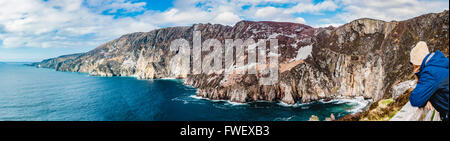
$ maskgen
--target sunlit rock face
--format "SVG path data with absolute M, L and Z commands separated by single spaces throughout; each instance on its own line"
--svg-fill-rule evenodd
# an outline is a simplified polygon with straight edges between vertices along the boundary
M 234 102 L 267 101 L 281 101 L 287 104 L 294 104 L 298 102 L 308 102 L 323 99 L 349 98 L 362 96 L 367 99 L 378 100 L 384 97 L 393 97 L 392 88 L 401 82 L 413 79 L 412 66 L 409 65 L 409 52 L 419 40 L 427 42 L 431 51 L 441 50 L 448 57 L 449 38 L 448 40 L 449 14 L 448 10 L 441 13 L 424 15 L 403 21 L 394 21 L 388 22 L 371 19 L 359 19 L 339 27 L 315 28 L 301 24 L 277 22 L 263 22 L 241 21 L 232 26 L 227 26 L 215 24 L 196 24 L 192 26 L 163 28 L 151 31 L 128 34 L 117 39 L 106 43 L 87 53 L 62 56 L 57 58 L 48 59 L 34 65 L 47 68 L 53 68 L 59 71 L 85 72 L 92 75 L 109 76 L 134 76 L 140 79 L 167 78 L 185 78 L 185 84 L 199 88 L 198 96 L 213 99 L 229 100 Z M 193 31 L 202 31 L 202 41 L 214 38 L 224 43 L 226 39 L 240 39 L 245 40 L 251 38 L 258 42 L 259 39 L 278 38 L 278 54 L 268 54 L 278 56 L 279 66 L 279 76 L 278 83 L 271 85 L 259 85 L 259 80 L 263 77 L 260 73 L 252 74 L 218 74 L 176 75 L 180 72 L 190 72 L 172 60 L 179 51 L 169 51 L 170 43 L 176 39 L 183 38 L 187 40 L 192 48 Z M 203 52 L 202 59 L 209 59 L 208 52 Z M 269 50 L 269 42 L 267 42 L 267 53 Z M 250 63 L 243 67 L 251 67 Z M 244 58 L 248 57 L 246 52 Z

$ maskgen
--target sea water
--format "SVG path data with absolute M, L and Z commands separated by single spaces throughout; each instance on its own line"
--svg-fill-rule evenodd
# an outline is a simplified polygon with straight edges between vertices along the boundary
M 183 84 L 183 80 L 175 79 L 147 80 L 138 80 L 132 77 L 105 77 L 91 76 L 82 73 L 68 72 L 60 72 L 50 69 L 37 68 L 23 65 L 25 63 L 0 63 L 0 121 L 118 121 L 302 121 L 307 120 L 313 115 L 317 115 L 321 121 L 333 114 L 338 118 L 358 110 L 364 106 L 365 102 L 350 100 L 335 100 L 327 102 L 322 101 L 304 104 L 287 105 L 280 102 L 266 102 L 236 103 L 223 100 L 209 100 L 196 96 L 197 89 Z

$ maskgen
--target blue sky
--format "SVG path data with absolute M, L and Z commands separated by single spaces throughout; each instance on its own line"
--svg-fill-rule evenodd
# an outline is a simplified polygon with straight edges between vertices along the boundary
M 212 23 L 232 25 L 241 20 L 297 22 L 317 27 L 333 25 L 337 26 L 359 18 L 373 18 L 387 21 L 396 20 L 403 20 L 431 12 L 441 12 L 449 9 L 449 0 L 443 0 L 324 0 L 9 0 L 0 0 L 0 61 L 36 61 L 61 55 L 88 51 L 106 42 L 117 38 L 124 34 L 135 32 L 144 32 L 164 27 L 172 26 L 191 25 L 195 23 Z

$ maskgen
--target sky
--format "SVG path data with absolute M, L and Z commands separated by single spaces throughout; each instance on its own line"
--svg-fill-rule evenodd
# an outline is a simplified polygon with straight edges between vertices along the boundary
M 408 19 L 422 14 L 442 12 L 449 9 L 449 0 L 444 0 L 0 0 L 0 62 L 36 62 L 45 59 L 67 54 L 86 52 L 108 41 L 113 40 L 127 33 L 140 32 L 145 32 L 164 27 L 191 25 L 197 23 L 207 23 L 233 25 L 239 21 L 243 20 L 293 22 L 305 24 L 315 27 L 322 27 L 331 25 L 338 26 L 359 18 L 373 18 L 387 21 Z

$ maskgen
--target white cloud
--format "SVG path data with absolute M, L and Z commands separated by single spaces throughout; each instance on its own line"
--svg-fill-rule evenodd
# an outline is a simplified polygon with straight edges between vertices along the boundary
M 342 25 L 343 24 L 335 23 L 330 23 L 326 24 L 320 24 L 310 25 L 315 28 L 326 27 L 333 26 L 334 27 L 338 27 Z
M 163 25 L 172 26 L 185 25 L 189 25 L 195 23 L 209 22 L 212 19 L 212 15 L 208 14 L 208 12 L 197 9 L 191 9 L 183 11 L 177 8 L 172 8 L 162 12 L 158 11 L 150 11 L 146 12 L 142 15 L 138 16 L 137 18 L 154 25 Z
M 317 23 L 311 26 L 316 27 L 325 27 L 329 25 L 335 26 L 335 27 L 352 21 L 361 18 L 367 18 L 378 19 L 386 21 L 390 21 L 395 20 L 399 21 L 409 19 L 423 14 L 430 13 L 434 13 L 441 12 L 449 9 L 449 0 L 375 0 L 335 0 L 331 2 L 333 2 L 338 6 L 336 10 L 339 9 L 340 12 L 336 13 L 336 15 L 325 18 L 319 19 Z
M 286 8 L 285 14 L 298 13 L 306 13 L 304 12 L 314 13 L 318 14 L 319 12 L 326 11 L 333 11 L 337 9 L 338 7 L 338 6 L 335 2 L 330 0 L 328 0 L 315 4 L 311 1 L 306 1 L 298 3 L 297 5 L 291 8 L 287 9 Z
M 253 7 L 248 10 L 243 12 L 246 18 L 251 20 L 262 21 L 271 21 L 288 22 L 292 22 L 306 24 L 306 22 L 304 18 L 296 16 L 294 16 L 291 14 L 286 14 L 286 10 L 289 8 L 281 8 L 277 7 L 269 6 L 267 7 Z
M 258 9 L 257 9 L 255 13 L 255 17 L 260 18 L 274 18 L 272 17 L 276 16 L 282 12 L 278 9 L 274 7 L 268 6 L 270 7 L 266 7 Z
M 381 0 L 377 1 L 367 0 L 325 0 L 318 3 L 311 0 L 190 0 L 175 0 L 172 7 L 162 11 L 148 10 L 144 8 L 150 2 L 134 2 L 130 0 L 52 0 L 45 1 L 38 0 L 0 0 L 0 47 L 6 48 L 27 47 L 40 47 L 44 48 L 61 47 L 95 47 L 106 41 L 114 39 L 124 34 L 134 32 L 144 32 L 161 27 L 184 25 L 189 25 L 197 23 L 212 23 L 232 25 L 241 20 L 293 22 L 306 24 L 307 22 L 316 28 L 330 25 L 337 26 L 355 19 L 365 17 L 386 20 L 403 20 L 431 12 L 440 12 L 448 7 L 448 0 L 433 0 L 429 1 L 415 0 Z M 313 21 L 306 21 L 302 14 L 310 14 L 322 16 L 326 13 L 331 16 Z M 114 17 L 115 12 L 125 13 L 142 12 L 134 17 Z M 338 10 L 338 14 L 328 14 Z M 111 15 L 102 15 L 106 13 Z
M 213 23 L 229 25 L 233 25 L 237 22 L 244 19 L 246 20 L 267 21 L 297 22 L 302 23 L 306 23 L 304 18 L 290 14 L 285 14 L 286 8 L 282 8 L 270 6 L 260 7 L 257 5 L 265 4 L 273 2 L 278 3 L 292 3 L 297 1 L 287 0 L 246 0 L 242 1 L 234 0 L 218 0 L 214 1 L 208 0 L 200 0 L 186 1 L 178 0 L 174 2 L 174 7 L 164 11 L 148 11 L 137 17 L 147 23 L 159 26 L 168 26 L 189 25 L 197 23 Z M 243 9 L 242 6 L 251 6 L 247 9 Z
M 240 17 L 235 14 L 231 12 L 223 12 L 216 16 L 213 20 L 214 23 L 219 23 L 231 25 L 234 24 L 239 21 L 242 20 Z
M 347 22 L 360 18 L 371 18 L 383 20 L 387 21 L 396 20 L 405 20 L 423 14 L 437 12 L 441 12 L 446 9 L 449 9 L 449 1 L 445 0 L 430 0 L 426 1 L 422 0 L 379 0 L 375 1 L 371 0 L 342 0 L 343 13 L 339 13 L 334 19 L 340 19 Z
M 125 13 L 130 12 L 137 12 L 145 10 L 144 6 L 148 3 L 144 2 L 134 2 L 122 0 L 86 0 L 86 2 L 87 6 L 91 7 L 97 11 L 100 12 L 106 11 L 109 13 L 114 13 L 118 11 L 119 10 L 123 10 Z
M 3 38 L 2 41 L 3 41 L 3 45 L 5 48 L 18 47 L 24 45 L 24 42 L 22 38 L 18 37 L 6 37 L 8 38 Z
M 0 40 L 4 40 L 0 47 L 6 48 L 29 47 L 87 47 L 94 47 L 99 45 L 103 42 L 113 39 L 130 32 L 147 31 L 157 28 L 156 26 L 146 23 L 138 19 L 130 18 L 115 18 L 111 15 L 102 15 L 82 5 L 83 0 L 49 0 L 49 2 L 33 0 L 16 0 L 12 1 L 0 1 L 0 27 L 2 27 L 0 34 Z M 123 2 L 122 6 L 129 7 L 134 6 L 126 6 L 131 3 L 121 0 L 114 1 L 109 5 L 104 5 L 104 7 L 113 7 L 108 10 L 114 10 L 121 9 L 118 3 Z M 95 45 L 91 45 L 92 42 L 99 43 Z M 86 42 L 86 44 L 80 44 L 79 42 Z M 89 35 L 89 38 L 83 37 Z
M 305 19 L 301 18 L 302 17 L 297 17 L 295 20 L 295 22 L 299 23 L 306 24 L 306 23 Z
M 128 0 L 50 0 L 46 1 L 36 0 L 16 0 L 12 1 L 0 1 L 0 40 L 2 40 L 0 47 L 6 48 L 29 47 L 86 47 L 93 48 L 101 43 L 118 37 L 124 34 L 138 31 L 145 32 L 160 27 L 184 25 L 190 25 L 196 23 L 206 23 L 210 22 L 219 24 L 232 25 L 239 21 L 244 19 L 251 20 L 264 20 L 306 23 L 302 17 L 294 16 L 282 13 L 287 9 L 282 8 L 268 7 L 256 7 L 256 5 L 272 3 L 291 3 L 297 1 L 287 0 L 248 0 L 244 1 L 230 0 L 220 0 L 216 1 L 206 0 L 194 0 L 190 1 L 178 0 L 173 2 L 174 6 L 163 11 L 152 11 L 143 9 L 147 2 L 135 2 Z M 103 15 L 102 13 L 116 13 L 143 12 L 144 13 L 133 18 L 127 17 L 122 17 L 116 18 L 112 15 Z M 243 9 L 242 6 L 251 6 L 251 9 Z M 89 42 L 88 46 L 79 42 Z M 96 45 L 90 45 L 93 43 L 100 43 Z

